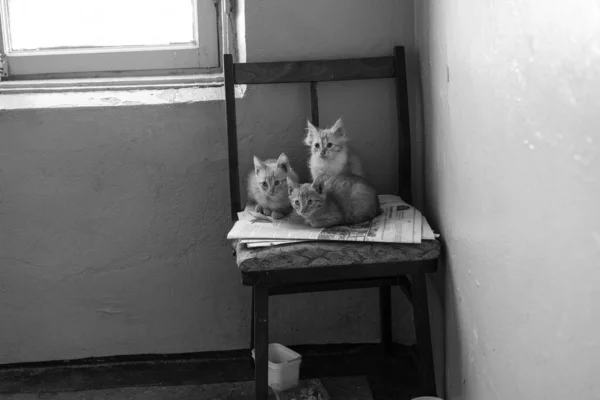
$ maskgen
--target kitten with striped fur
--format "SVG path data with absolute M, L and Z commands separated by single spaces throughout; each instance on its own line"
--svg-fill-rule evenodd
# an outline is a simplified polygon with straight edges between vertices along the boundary
M 331 128 L 320 129 L 307 120 L 307 132 L 304 142 L 311 150 L 311 155 L 309 161 L 309 167 L 313 181 L 320 175 L 324 173 L 331 175 L 348 174 L 352 174 L 365 177 L 360 160 L 348 147 L 348 138 L 341 118 L 339 118 Z
M 249 173 L 248 178 L 248 193 L 250 200 L 256 203 L 255 210 L 267 216 L 271 216 L 276 219 L 282 218 L 292 210 L 288 197 L 287 184 L 287 177 L 291 178 L 295 181 L 298 181 L 298 176 L 292 168 L 286 155 L 282 152 L 276 161 L 274 158 L 263 161 L 254 155 L 254 170 Z
M 350 174 L 334 175 L 323 174 L 317 177 L 313 183 L 298 184 L 295 180 L 288 176 L 287 181 L 289 199 L 295 211 L 312 227 L 319 228 L 340 225 L 357 224 L 371 220 L 380 213 L 380 205 L 376 190 L 362 177 Z

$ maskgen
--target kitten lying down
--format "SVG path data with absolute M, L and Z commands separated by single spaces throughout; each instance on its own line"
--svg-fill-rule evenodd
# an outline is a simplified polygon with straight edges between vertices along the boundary
M 292 210 L 288 197 L 287 184 L 286 179 L 289 177 L 297 181 L 298 177 L 291 167 L 287 156 L 282 152 L 277 160 L 271 159 L 264 161 L 255 156 L 254 159 L 254 170 L 249 173 L 248 178 L 248 191 L 249 199 L 257 204 L 254 210 L 267 216 L 271 216 L 276 219 L 282 218 Z
M 376 190 L 363 178 L 350 174 L 334 175 L 322 174 L 312 183 L 298 184 L 295 180 L 288 176 L 287 181 L 289 199 L 295 211 L 312 227 L 319 228 L 340 225 L 357 224 L 371 220 L 380 213 L 380 206 Z

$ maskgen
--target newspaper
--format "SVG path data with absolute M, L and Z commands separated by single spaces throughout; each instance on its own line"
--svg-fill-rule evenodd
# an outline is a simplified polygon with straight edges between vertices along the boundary
M 254 239 L 241 239 L 240 242 L 247 245 L 248 248 L 265 247 L 276 246 L 286 244 L 296 243 L 303 242 L 308 242 L 311 240 L 276 240 Z
M 295 213 L 291 213 L 285 217 L 278 220 L 268 217 L 256 212 L 248 205 L 244 211 L 237 214 L 239 219 L 235 224 L 227 236 L 228 239 L 239 239 L 249 247 L 257 247 L 272 246 L 309 240 L 346 241 L 395 243 L 419 243 L 423 240 L 434 240 L 436 235 L 418 210 L 404 202 L 400 197 L 392 195 L 379 195 L 382 212 L 372 220 L 361 224 L 339 226 L 328 228 L 313 228 L 307 225 L 301 217 Z

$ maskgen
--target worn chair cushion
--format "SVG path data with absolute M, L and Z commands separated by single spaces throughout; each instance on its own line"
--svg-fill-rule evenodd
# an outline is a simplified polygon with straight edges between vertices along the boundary
M 428 240 L 418 244 L 393 244 L 379 243 L 319 241 L 306 242 L 267 247 L 249 248 L 244 244 L 236 243 L 236 251 L 237 265 L 242 272 L 248 272 L 269 271 L 324 266 L 339 266 L 355 264 L 368 264 L 431 260 L 439 257 L 441 246 L 440 242 L 436 240 Z

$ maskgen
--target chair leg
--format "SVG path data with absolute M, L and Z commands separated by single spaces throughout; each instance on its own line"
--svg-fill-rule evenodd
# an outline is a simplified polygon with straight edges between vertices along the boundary
M 251 301 L 251 308 L 250 312 L 251 316 L 250 335 L 250 350 L 252 351 L 254 348 L 254 330 L 255 326 L 254 319 L 255 295 L 255 291 L 254 286 L 252 286 Z M 254 367 L 254 360 L 250 356 L 251 367 Z
M 259 283 L 254 288 L 254 318 L 255 364 L 255 380 L 256 400 L 267 400 L 268 396 L 268 329 L 268 287 Z
M 402 276 L 398 278 L 398 285 L 402 291 L 405 295 L 407 299 L 412 305 L 412 284 L 410 280 L 409 280 L 407 276 Z
M 381 342 L 385 356 L 390 356 L 392 349 L 392 328 L 391 305 L 391 286 L 383 286 L 379 288 L 379 297 L 380 319 L 380 326 Z
M 425 391 L 425 395 L 432 396 L 437 396 L 436 389 L 430 326 L 429 312 L 426 283 L 426 275 L 422 273 L 413 275 L 412 293 L 413 301 L 413 306 L 419 365 L 419 372 L 421 379 L 422 386 Z

